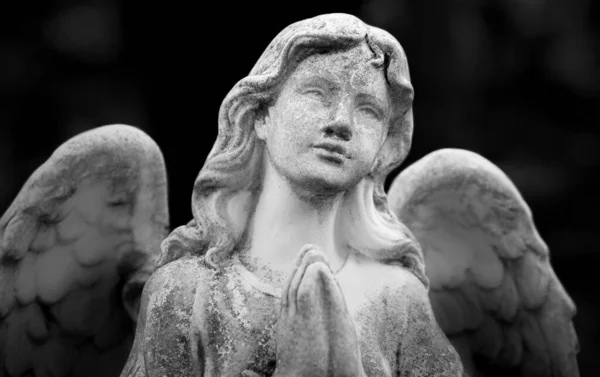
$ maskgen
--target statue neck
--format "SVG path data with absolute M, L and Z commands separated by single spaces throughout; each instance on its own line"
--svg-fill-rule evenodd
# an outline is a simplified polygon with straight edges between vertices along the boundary
M 250 221 L 247 235 L 250 247 L 244 252 L 249 256 L 277 271 L 285 272 L 293 270 L 295 259 L 301 248 L 306 244 L 314 244 L 321 247 L 326 255 L 333 271 L 337 271 L 342 267 L 347 255 L 347 250 L 336 243 L 335 235 L 336 218 L 344 193 L 340 193 L 331 197 L 315 199 L 309 195 L 299 194 L 292 184 L 279 175 L 269 161 L 265 161 L 265 174 L 263 180 L 263 188 Z

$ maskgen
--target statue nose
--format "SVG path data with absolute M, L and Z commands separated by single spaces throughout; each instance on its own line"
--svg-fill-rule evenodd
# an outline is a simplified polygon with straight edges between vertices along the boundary
M 339 139 L 345 141 L 349 141 L 352 137 L 352 132 L 348 124 L 337 122 L 330 124 L 326 125 L 323 129 L 323 133 L 326 138 L 330 138 Z
M 326 138 L 333 138 L 345 141 L 351 140 L 352 136 L 352 131 L 351 122 L 352 122 L 350 110 L 350 104 L 342 100 L 334 111 L 333 118 L 321 129 Z

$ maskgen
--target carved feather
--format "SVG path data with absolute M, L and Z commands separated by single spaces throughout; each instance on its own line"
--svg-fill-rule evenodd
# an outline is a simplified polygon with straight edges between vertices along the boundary
M 572 321 L 575 311 L 575 306 L 556 276 L 550 264 L 548 249 L 535 228 L 529 208 L 510 179 L 496 166 L 477 154 L 461 150 L 445 149 L 430 154 L 406 169 L 394 181 L 388 194 L 389 207 L 407 227 L 412 230 L 422 247 L 426 263 L 426 273 L 431 282 L 430 299 L 438 322 L 459 353 L 470 375 L 509 372 L 516 368 L 522 376 L 547 376 L 574 377 L 579 375 L 576 357 L 578 345 Z
M 58 148 L 50 158 L 33 173 L 0 221 L 0 377 L 32 376 L 98 376 L 107 377 L 119 375 L 129 353 L 142 286 L 153 270 L 160 246 L 168 231 L 168 218 L 165 168 L 162 154 L 154 142 L 140 130 L 127 126 L 116 125 L 98 128 L 76 136 Z

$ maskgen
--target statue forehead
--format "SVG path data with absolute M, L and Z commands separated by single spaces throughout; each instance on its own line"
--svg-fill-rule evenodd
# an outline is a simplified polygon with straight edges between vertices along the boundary
M 385 88 L 385 73 L 383 67 L 377 67 L 373 64 L 374 54 L 365 42 L 360 44 L 347 50 L 339 51 L 323 54 L 314 54 L 306 58 L 298 64 L 288 79 L 288 81 L 300 80 L 317 76 L 319 76 L 349 83 L 351 87 L 356 89 L 361 88 L 369 88 L 374 91 L 380 91 Z

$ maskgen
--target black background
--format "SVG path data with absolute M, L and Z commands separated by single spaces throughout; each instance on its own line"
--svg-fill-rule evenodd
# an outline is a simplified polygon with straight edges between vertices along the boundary
M 415 128 L 413 148 L 404 166 L 436 149 L 447 147 L 468 149 L 481 154 L 502 168 L 515 183 L 532 209 L 538 230 L 551 249 L 553 268 L 580 309 L 575 321 L 581 344 L 579 360 L 582 376 L 597 374 L 600 348 L 600 304 L 595 300 L 600 256 L 596 241 L 598 184 L 592 177 L 598 174 L 600 162 L 600 3 L 589 0 L 528 0 L 516 1 L 414 0 L 243 2 L 178 2 L 65 0 L 38 2 L 3 2 L 0 9 L 0 209 L 7 207 L 29 175 L 65 140 L 84 130 L 105 124 L 126 123 L 141 128 L 157 141 L 165 156 L 169 178 L 169 197 L 172 228 L 189 221 L 192 184 L 216 136 L 218 111 L 221 101 L 234 84 L 247 74 L 273 37 L 289 23 L 323 13 L 348 12 L 395 35 L 407 52 L 415 94 Z

